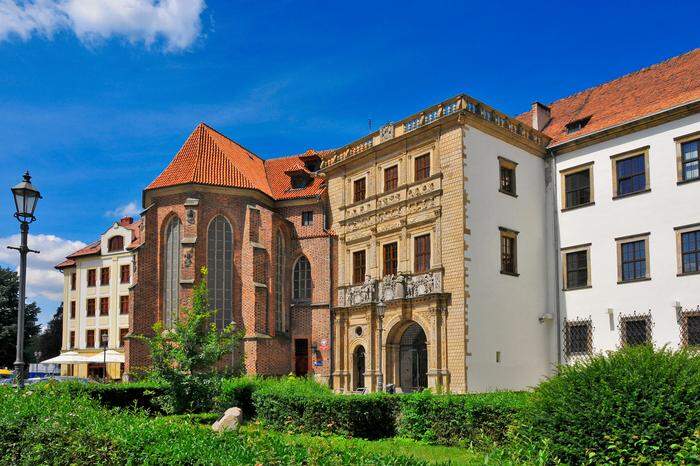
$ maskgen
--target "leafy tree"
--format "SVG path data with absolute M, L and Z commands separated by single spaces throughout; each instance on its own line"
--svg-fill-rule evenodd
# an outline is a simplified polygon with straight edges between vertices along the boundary
M 63 303 L 61 304 L 55 312 L 52 318 L 48 323 L 45 329 L 38 335 L 35 347 L 41 354 L 40 359 L 43 360 L 57 356 L 60 354 L 62 342 Z
M 219 382 L 216 368 L 217 364 L 226 354 L 236 354 L 243 335 L 242 331 L 236 331 L 234 322 L 219 331 L 211 320 L 217 311 L 210 308 L 208 300 L 207 270 L 204 266 L 201 270 L 201 279 L 194 291 L 191 306 L 184 309 L 180 319 L 174 324 L 172 329 L 165 329 L 160 321 L 153 326 L 154 335 L 135 337 L 146 342 L 150 349 L 153 368 L 153 376 L 166 382 L 170 388 L 160 399 L 161 405 L 166 412 L 177 413 L 203 411 L 212 406 Z
M 19 288 L 19 278 L 16 272 L 8 268 L 0 267 L 0 367 L 12 367 L 15 360 L 17 329 L 17 312 Z M 33 350 L 31 343 L 35 337 L 39 333 L 40 327 L 37 323 L 37 316 L 41 309 L 33 302 L 25 305 L 25 325 L 24 332 L 25 343 L 24 358 L 25 362 L 34 360 Z

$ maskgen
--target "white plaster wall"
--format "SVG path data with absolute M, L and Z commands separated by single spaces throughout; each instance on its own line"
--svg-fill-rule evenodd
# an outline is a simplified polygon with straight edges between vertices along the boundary
M 535 385 L 551 370 L 551 339 L 555 336 L 553 320 L 541 324 L 537 318 L 544 313 L 553 311 L 547 304 L 546 260 L 547 250 L 544 160 L 510 144 L 470 127 L 465 133 L 466 171 L 465 187 L 469 201 L 466 207 L 467 225 L 471 233 L 467 238 L 468 283 L 470 296 L 468 300 L 468 391 L 481 392 L 499 389 L 523 389 Z M 519 231 L 517 247 L 518 277 L 500 274 L 500 226 Z M 499 192 L 499 155 L 518 163 L 516 174 L 517 198 Z M 496 362 L 496 352 L 500 351 L 500 362 Z
M 561 291 L 562 318 L 592 318 L 594 351 L 616 349 L 620 341 L 618 326 L 620 314 L 651 312 L 653 324 L 652 337 L 656 345 L 668 344 L 675 349 L 681 338 L 674 305 L 677 300 L 686 308 L 700 306 L 700 275 L 677 277 L 676 240 L 674 227 L 700 222 L 700 182 L 677 185 L 675 138 L 700 130 L 700 115 L 696 115 L 621 137 L 558 156 L 556 162 L 556 184 L 560 184 L 560 170 L 593 161 L 594 191 L 595 205 L 561 213 L 561 192 L 557 186 L 557 209 L 562 247 L 587 243 L 591 243 L 591 289 Z M 611 156 L 648 145 L 649 149 L 650 192 L 629 197 L 613 200 Z M 617 284 L 617 263 L 615 237 L 650 232 L 650 281 Z M 612 326 L 607 308 L 613 308 L 614 321 Z

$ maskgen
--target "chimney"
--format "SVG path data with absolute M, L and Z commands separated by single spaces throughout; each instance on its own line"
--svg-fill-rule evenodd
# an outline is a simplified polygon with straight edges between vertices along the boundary
M 133 217 L 132 217 L 126 216 L 128 217 L 123 217 L 119 222 L 122 226 L 131 225 L 133 222 Z
M 539 102 L 534 102 L 532 105 L 532 127 L 537 130 L 540 131 L 548 124 L 551 119 L 551 109 L 547 106 Z

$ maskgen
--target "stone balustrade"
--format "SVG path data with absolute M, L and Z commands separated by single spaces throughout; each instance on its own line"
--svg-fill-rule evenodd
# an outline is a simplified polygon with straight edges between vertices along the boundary
M 340 288 L 338 294 L 339 307 L 350 307 L 366 305 L 382 301 L 392 301 L 398 299 L 412 299 L 427 295 L 441 293 L 443 292 L 442 271 L 438 270 L 425 273 L 415 274 L 401 274 L 385 276 L 381 281 L 368 276 L 364 283 Z
M 548 137 L 516 119 L 510 117 L 477 100 L 462 94 L 410 116 L 396 123 L 389 123 L 371 134 L 340 149 L 325 157 L 321 168 L 326 168 L 358 155 L 378 145 L 431 124 L 441 119 L 460 111 L 474 115 L 490 123 L 507 130 L 516 135 L 543 147 L 550 141 Z

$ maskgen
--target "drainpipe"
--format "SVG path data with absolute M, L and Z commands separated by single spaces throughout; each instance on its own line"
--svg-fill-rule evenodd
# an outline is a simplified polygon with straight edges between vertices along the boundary
M 328 301 L 329 311 L 329 361 L 328 365 L 329 377 L 329 387 L 333 389 L 334 340 L 333 338 L 334 334 L 333 321 L 333 292 L 334 288 L 333 279 L 333 271 L 332 250 L 333 238 L 329 234 L 328 239 L 328 262 L 329 284 L 329 297 Z M 325 202 L 324 215 L 324 227 L 329 230 L 328 211 L 329 207 Z
M 551 149 L 548 153 L 550 160 L 551 183 L 552 185 L 551 195 L 552 201 L 552 213 L 553 239 L 552 249 L 554 253 L 554 265 L 555 287 L 554 291 L 555 301 L 556 338 L 557 358 L 556 356 L 557 365 L 561 365 L 562 361 L 562 339 L 561 316 L 561 296 L 560 291 L 562 288 L 559 260 L 560 235 L 558 219 L 557 204 L 557 196 L 558 188 L 556 172 L 556 152 Z

